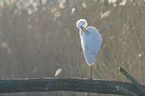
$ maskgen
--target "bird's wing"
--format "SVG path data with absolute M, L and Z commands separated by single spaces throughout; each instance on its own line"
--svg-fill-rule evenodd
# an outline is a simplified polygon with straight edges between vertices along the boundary
M 90 27 L 92 26 L 88 27 L 87 26 L 87 30 L 90 32 L 89 35 L 86 35 L 84 32 L 81 38 L 81 42 L 84 55 L 85 59 L 89 66 L 90 65 L 94 64 L 94 63 L 96 59 L 97 54 L 101 46 L 102 41 L 102 37 L 98 31 L 95 27 Z

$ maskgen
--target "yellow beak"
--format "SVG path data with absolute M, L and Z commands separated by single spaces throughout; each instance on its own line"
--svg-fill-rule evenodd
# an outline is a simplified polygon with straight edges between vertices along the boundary
M 82 31 L 86 33 L 88 36 L 88 33 L 90 33 L 87 29 L 82 26 L 81 27 Z

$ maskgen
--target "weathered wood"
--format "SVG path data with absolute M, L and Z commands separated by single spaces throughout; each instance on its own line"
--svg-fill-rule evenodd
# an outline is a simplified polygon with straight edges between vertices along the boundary
M 128 96 L 139 96 L 129 90 L 119 86 L 116 86 L 117 90 L 122 93 L 123 93 Z
M 145 88 L 138 82 L 129 74 L 126 70 L 121 67 L 120 66 L 120 71 L 133 83 L 145 96 Z
M 32 79 L 28 78 L 12 79 L 7 79 L 0 80 L 0 93 L 8 93 L 25 92 L 41 92 L 58 91 L 70 91 L 87 92 L 99 93 L 108 94 L 118 94 L 123 95 L 123 94 L 117 91 L 116 86 L 124 87 L 125 88 L 131 91 L 140 96 L 144 96 L 143 95 L 138 88 L 136 88 L 133 84 L 125 82 L 116 81 L 102 80 L 95 80 L 83 79 L 65 78 L 55 78 L 51 77 L 53 78 L 41 79 Z M 144 87 L 145 87 L 145 85 L 141 85 Z

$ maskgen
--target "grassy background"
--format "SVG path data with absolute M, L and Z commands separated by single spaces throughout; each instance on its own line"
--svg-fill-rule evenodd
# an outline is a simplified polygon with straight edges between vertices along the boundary
M 48 0 L 50 1 L 42 0 L 1 0 L 0 3 L 0 79 L 11 78 L 35 78 L 54 77 L 57 70 L 60 69 L 63 71 L 56 77 L 65 77 L 84 78 L 88 78 L 89 74 L 89 68 L 84 59 L 83 54 L 81 48 L 79 35 L 78 30 L 75 26 L 76 21 L 81 18 L 87 19 L 89 25 L 95 26 L 103 36 L 103 43 L 97 57 L 94 67 L 93 78 L 98 79 L 103 79 L 123 81 L 128 81 L 119 71 L 120 66 L 124 68 L 138 81 L 145 84 L 145 75 L 144 71 L 145 67 L 145 33 L 144 29 L 145 25 L 145 0 L 129 0 L 125 2 L 126 0 L 84 0 Z M 32 93 L 26 93 L 0 94 L 0 96 L 55 96 L 87 96 L 89 93 L 69 92 L 36 92 Z M 91 96 L 95 96 L 97 95 L 92 93 Z M 97 96 L 105 96 L 99 94 Z

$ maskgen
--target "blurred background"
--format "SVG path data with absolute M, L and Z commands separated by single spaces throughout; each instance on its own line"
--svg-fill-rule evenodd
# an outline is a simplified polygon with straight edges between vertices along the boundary
M 103 37 L 103 42 L 94 65 L 93 76 L 94 79 L 104 79 L 111 80 L 124 81 L 131 82 L 118 71 L 120 66 L 126 69 L 134 78 L 141 83 L 145 83 L 145 19 L 145 0 L 0 0 L 0 79 L 15 78 L 35 78 L 58 77 L 85 78 L 89 78 L 89 67 L 86 63 L 84 59 L 81 47 L 79 34 L 78 30 L 75 25 L 76 21 L 81 18 L 87 19 L 89 25 L 95 26 Z M 88 96 L 88 93 L 72 92 L 31 92 L 27 93 L 22 93 L 0 94 L 0 96 Z M 90 96 L 111 96 L 109 95 L 97 94 L 91 93 Z

